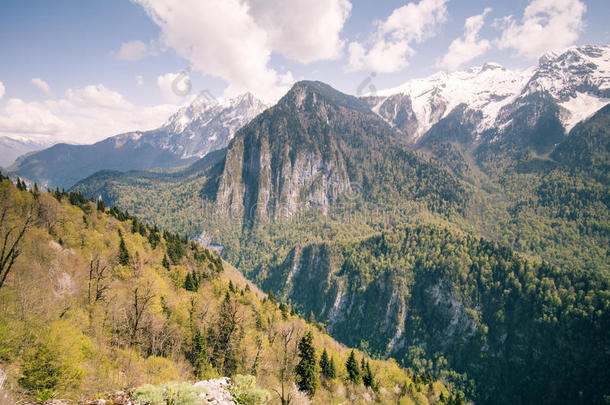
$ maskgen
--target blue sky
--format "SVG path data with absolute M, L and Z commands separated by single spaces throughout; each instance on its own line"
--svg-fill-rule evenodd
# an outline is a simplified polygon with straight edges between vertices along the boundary
M 491 61 L 516 69 L 532 66 L 543 52 L 572 45 L 610 43 L 609 28 L 610 2 L 603 0 L 540 0 L 488 1 L 428 0 L 408 1 L 315 0 L 168 0 L 2 0 L 0 19 L 0 135 L 28 139 L 91 142 L 122 131 L 153 128 L 163 122 L 189 96 L 179 97 L 170 88 L 179 73 L 188 67 L 193 92 L 206 89 L 216 96 L 230 96 L 248 90 L 267 100 L 277 99 L 295 80 L 312 79 L 324 81 L 345 92 L 354 94 L 360 83 L 374 71 L 374 85 L 379 89 L 397 86 L 412 78 L 427 76 L 439 70 L 457 70 Z

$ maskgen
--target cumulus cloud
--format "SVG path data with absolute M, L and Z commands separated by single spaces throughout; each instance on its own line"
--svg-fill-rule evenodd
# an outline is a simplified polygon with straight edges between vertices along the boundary
M 51 95 L 51 91 L 50 87 L 45 81 L 40 78 L 31 78 L 31 83 L 42 91 L 47 95 Z
M 492 9 L 487 7 L 482 14 L 477 15 L 467 18 L 464 27 L 464 34 L 462 38 L 455 39 L 450 45 L 448 51 L 439 62 L 437 66 L 446 68 L 450 70 L 455 70 L 465 63 L 475 58 L 484 54 L 491 46 L 490 41 L 485 39 L 479 39 L 479 32 L 483 26 L 485 17 Z
M 138 106 L 129 102 L 119 93 L 99 84 L 77 89 L 68 89 L 63 98 L 51 99 L 41 102 L 29 102 L 15 98 L 7 100 L 0 110 L 0 136 L 48 142 L 90 143 L 122 132 L 158 128 L 178 107 L 174 105 Z
M 501 23 L 503 30 L 501 38 L 496 42 L 500 49 L 513 48 L 517 55 L 531 58 L 535 58 L 549 51 L 562 49 L 573 44 L 578 38 L 584 26 L 583 17 L 586 11 L 586 7 L 584 3 L 578 0 L 532 0 L 525 9 L 520 24 L 511 16 L 506 17 Z
M 1 100 L 5 93 L 5 88 L 4 84 L 0 81 L 0 98 Z
M 149 49 L 147 44 L 142 41 L 137 40 L 126 42 L 121 44 L 119 51 L 115 55 L 116 60 L 132 61 L 136 61 L 142 59 L 149 54 Z
M 386 20 L 378 23 L 375 31 L 367 43 L 356 41 L 349 43 L 349 60 L 346 69 L 350 71 L 369 69 L 380 72 L 392 72 L 401 70 L 408 65 L 408 58 L 416 54 L 412 47 L 412 43 L 420 43 L 436 35 L 436 30 L 438 26 L 446 21 L 447 15 L 446 0 L 422 0 L 418 3 L 410 3 L 394 10 Z
M 157 84 L 163 95 L 166 101 L 175 104 L 179 103 L 184 101 L 186 96 L 191 93 L 191 83 L 187 72 L 182 72 L 180 73 L 168 73 L 157 77 Z
M 276 71 L 268 66 L 272 51 L 303 63 L 339 57 L 343 46 L 340 33 L 351 9 L 351 3 L 347 0 L 295 0 L 288 2 L 284 0 L 183 0 L 179 2 L 168 0 L 134 0 L 142 5 L 153 20 L 161 29 L 161 42 L 191 63 L 193 68 L 225 80 L 229 84 L 224 95 L 229 96 L 249 90 L 266 100 L 272 100 L 282 95 L 286 88 L 280 84 L 281 79 Z
M 344 43 L 340 36 L 343 26 L 351 11 L 351 3 L 347 0 L 295 0 L 291 1 L 279 0 L 248 0 L 249 12 L 256 24 L 264 29 L 267 33 L 272 50 L 278 52 L 291 59 L 304 63 L 308 63 L 318 60 L 340 58 Z
M 142 86 L 144 82 L 143 76 L 141 75 L 137 75 L 136 78 L 136 82 L 138 86 Z

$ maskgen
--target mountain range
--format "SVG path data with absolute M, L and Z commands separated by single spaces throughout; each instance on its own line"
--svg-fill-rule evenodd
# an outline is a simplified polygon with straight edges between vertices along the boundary
M 247 93 L 235 98 L 226 100 L 210 100 L 200 96 L 190 104 L 182 108 L 170 117 L 164 125 L 155 130 L 130 132 L 108 138 L 91 145 L 73 145 L 61 143 L 44 150 L 19 157 L 8 171 L 46 188 L 68 188 L 81 179 L 102 169 L 125 170 L 143 170 L 186 166 L 209 153 L 226 146 L 237 130 L 265 109 L 266 105 L 251 94 Z
M 402 365 L 446 380 L 478 403 L 603 403 L 608 396 L 610 351 L 609 247 L 610 233 L 610 145 L 609 66 L 610 46 L 585 46 L 543 56 L 537 68 L 515 73 L 493 64 L 451 74 L 441 73 L 379 94 L 356 97 L 342 93 L 321 82 L 300 81 L 284 97 L 247 122 L 221 147 L 197 160 L 191 149 L 161 149 L 183 163 L 193 159 L 191 166 L 170 170 L 120 172 L 111 166 L 77 182 L 72 189 L 138 215 L 146 221 L 210 244 L 257 285 L 292 304 L 297 312 L 322 322 L 334 338 L 380 357 L 392 357 Z M 194 112 L 177 116 L 176 132 L 185 131 Z

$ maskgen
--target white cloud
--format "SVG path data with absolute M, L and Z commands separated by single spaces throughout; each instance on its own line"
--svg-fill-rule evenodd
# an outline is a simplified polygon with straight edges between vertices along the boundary
M 483 26 L 485 17 L 492 9 L 486 8 L 482 14 L 472 16 L 466 19 L 464 27 L 464 33 L 463 38 L 456 38 L 450 45 L 448 51 L 437 65 L 451 70 L 455 70 L 465 63 L 484 54 L 491 46 L 490 41 L 485 39 L 479 39 L 479 32 Z
M 289 58 L 302 62 L 336 58 L 340 56 L 343 43 L 340 38 L 340 32 L 352 6 L 348 0 L 295 0 L 288 2 L 284 0 L 183 0 L 179 2 L 168 0 L 134 0 L 144 7 L 153 20 L 161 29 L 161 41 L 165 46 L 173 48 L 178 55 L 190 61 L 193 68 L 225 80 L 229 84 L 224 96 L 229 96 L 250 90 L 262 99 L 271 100 L 282 95 L 287 89 L 281 85 L 278 72 L 268 66 L 272 52 L 280 53 Z
M 562 49 L 574 43 L 578 38 L 584 26 L 583 16 L 586 11 L 586 5 L 578 0 L 532 0 L 525 9 L 521 23 L 517 23 L 512 16 L 506 17 L 503 22 L 503 32 L 501 37 L 497 42 L 498 47 L 502 49 L 510 48 L 515 49 L 517 55 L 532 58 L 538 57 L 545 52 Z
M 142 86 L 144 82 L 143 76 L 141 75 L 137 75 L 136 78 L 136 82 L 138 86 Z
M 108 89 L 101 84 L 96 85 L 90 85 L 80 89 L 68 89 L 66 92 L 66 99 L 74 104 L 88 107 L 114 109 L 128 109 L 133 106 L 118 92 Z
M 445 22 L 447 17 L 446 0 L 422 0 L 418 3 L 410 3 L 394 10 L 390 16 L 384 21 L 377 23 L 377 28 L 367 45 L 357 41 L 349 43 L 349 60 L 346 69 L 350 71 L 369 69 L 380 72 L 392 72 L 401 70 L 408 65 L 408 58 L 416 54 L 411 45 L 413 43 L 420 43 L 436 35 L 436 30 L 439 25 Z
M 175 104 L 182 103 L 191 92 L 191 86 L 190 79 L 187 72 L 182 72 L 180 73 L 168 73 L 157 77 L 157 84 L 163 95 L 166 101 Z
M 45 93 L 45 94 L 50 96 L 52 93 L 50 87 L 45 81 L 40 78 L 31 78 L 31 83 Z
M 0 136 L 48 142 L 62 141 L 76 143 L 91 143 L 122 132 L 158 128 L 178 107 L 174 105 L 138 106 L 130 103 L 119 93 L 100 84 L 67 90 L 64 97 L 56 100 L 51 99 L 41 102 L 29 102 L 19 99 L 8 99 L 0 110 Z
M 5 88 L 4 84 L 0 81 L 0 98 L 1 100 L 5 93 Z
M 149 49 L 147 44 L 142 41 L 137 40 L 126 42 L 121 44 L 119 51 L 115 55 L 116 60 L 135 61 L 142 59 L 149 54 Z
M 272 50 L 278 52 L 291 59 L 304 63 L 327 59 L 335 59 L 340 57 L 344 44 L 340 37 L 343 26 L 351 11 L 351 3 L 347 0 L 294 0 L 290 1 L 282 0 L 249 0 L 249 13 L 253 18 L 256 24 L 266 31 Z

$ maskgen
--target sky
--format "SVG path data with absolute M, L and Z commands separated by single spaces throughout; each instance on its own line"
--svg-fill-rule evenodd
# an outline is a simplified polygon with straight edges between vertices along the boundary
M 489 62 L 499 63 L 511 69 L 523 69 L 534 65 L 543 53 L 577 45 L 610 43 L 609 27 L 610 2 L 606 0 L 523 0 L 501 1 L 462 0 L 124 0 L 3 0 L 0 6 L 0 136 L 45 143 L 91 143 L 122 132 L 157 128 L 180 107 L 198 95 L 224 100 L 247 91 L 270 103 L 278 99 L 298 80 L 321 80 L 348 94 L 358 94 L 371 85 L 378 89 L 397 87 L 410 79 L 425 77 L 441 70 L 455 71 Z

